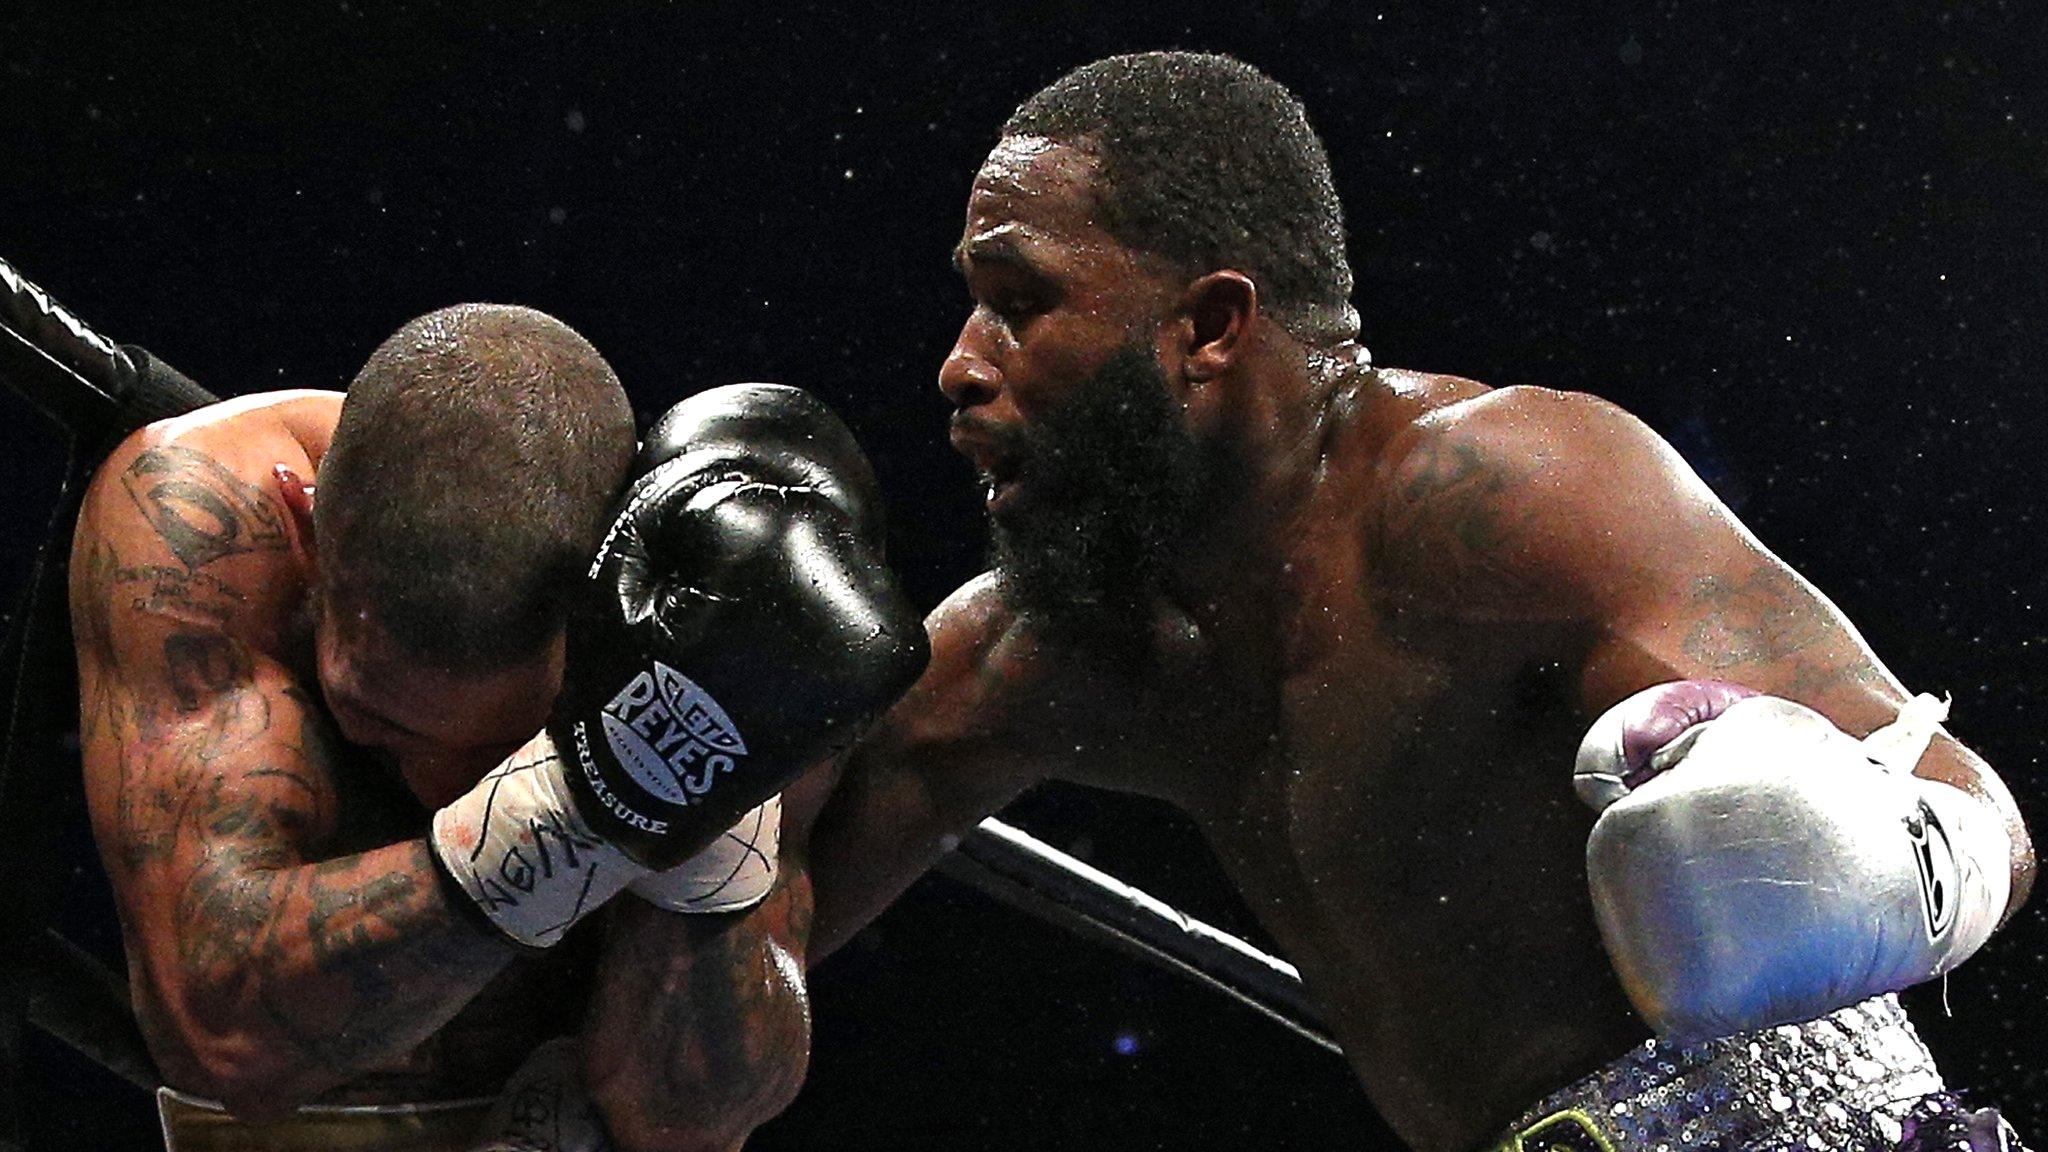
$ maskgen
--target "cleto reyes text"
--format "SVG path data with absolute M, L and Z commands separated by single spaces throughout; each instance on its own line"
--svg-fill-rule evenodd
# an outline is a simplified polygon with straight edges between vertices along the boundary
M 578 762 L 584 777 L 601 803 L 616 816 L 639 830 L 657 835 L 665 833 L 668 826 L 666 821 L 650 818 L 626 805 L 606 783 L 591 754 L 588 727 L 583 721 L 577 721 L 573 727 Z
M 608 744 L 618 761 L 647 792 L 672 805 L 689 805 L 710 791 L 720 775 L 732 772 L 748 751 L 735 725 L 709 693 L 671 667 L 656 661 L 651 668 L 634 676 L 603 706 L 601 718 Z

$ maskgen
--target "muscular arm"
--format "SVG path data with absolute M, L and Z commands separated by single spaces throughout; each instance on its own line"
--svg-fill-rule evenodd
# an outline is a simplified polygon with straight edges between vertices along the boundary
M 335 829 L 334 762 L 341 751 L 319 707 L 279 660 L 288 615 L 303 593 L 286 516 L 273 496 L 236 475 L 264 475 L 267 463 L 233 460 L 234 448 L 193 441 L 162 444 L 147 430 L 114 454 L 93 485 L 74 540 L 71 595 L 80 661 L 82 751 L 95 834 L 118 899 L 139 1015 L 156 1058 L 174 1084 L 219 1098 L 240 1115 L 276 1113 L 409 1050 L 443 1025 L 513 955 L 513 948 L 450 904 L 424 839 L 331 859 L 324 850 Z
M 1417 426 L 1389 472 L 1376 549 L 1399 594 L 1426 606 L 1448 588 L 1462 611 L 1583 624 L 1591 640 L 1577 688 L 1588 717 L 1652 683 L 1681 678 L 1720 678 L 1807 704 L 1859 737 L 1891 721 L 1908 695 L 1837 608 L 1752 536 L 1668 445 L 1634 418 L 1592 397 L 1529 389 L 1508 389 L 1435 413 Z M 2030 843 L 2008 789 L 1982 760 L 1944 732 L 1920 761 L 1916 774 L 1960 787 L 1999 812 L 2012 841 L 2012 894 L 2007 917 L 2024 902 L 2035 866 Z
M 636 899 L 617 900 L 607 911 L 605 953 L 583 1034 L 585 1080 L 615 1142 L 633 1152 L 692 1152 L 737 1149 L 754 1128 L 779 1114 L 797 1094 L 808 1066 L 810 1019 L 802 959 L 810 927 L 811 892 L 802 867 L 785 853 L 776 889 L 761 904 L 742 912 L 703 915 L 668 912 Z
M 1049 709 L 1035 726 L 1011 724 L 1022 711 L 1010 703 L 1047 672 L 1043 661 L 1013 629 L 988 576 L 962 587 L 926 619 L 933 655 L 923 677 L 849 754 L 841 777 L 812 824 L 804 818 L 801 804 L 793 811 L 794 839 L 807 844 L 816 898 L 816 927 L 810 935 L 809 958 L 813 964 L 836 949 L 877 916 L 964 833 L 1048 773 L 1051 759 L 1034 746 L 1053 726 Z

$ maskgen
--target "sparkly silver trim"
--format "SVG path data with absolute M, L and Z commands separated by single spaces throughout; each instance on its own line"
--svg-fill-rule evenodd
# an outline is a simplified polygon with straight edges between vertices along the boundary
M 1804 1024 L 1783 1026 L 1673 1049 L 1652 1040 L 1528 1110 L 1499 1147 L 1516 1148 L 1515 1136 L 1562 1112 L 1576 1111 L 1591 1121 L 1615 1152 L 1857 1152 L 1894 1148 L 1903 1136 L 1902 1121 L 1916 1100 L 1945 1089 L 1935 1063 L 1893 995 L 1884 995 Z

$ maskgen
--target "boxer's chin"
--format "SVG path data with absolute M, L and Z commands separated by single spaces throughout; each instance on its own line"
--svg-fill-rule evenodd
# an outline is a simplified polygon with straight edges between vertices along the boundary
M 1085 538 L 1086 529 L 1068 518 L 1020 513 L 1004 516 L 990 510 L 990 560 L 1006 605 L 1018 614 L 1054 624 L 1094 619 L 1115 614 L 1119 606 L 1137 603 L 1146 578 L 1135 565 L 1107 562 L 1103 541 Z
M 983 478 L 983 484 L 985 493 L 984 510 L 993 525 L 1006 516 L 1016 515 L 1020 506 L 1029 499 L 1022 494 L 1023 488 L 1014 478 L 1001 480 Z
M 1117 626 L 1122 620 L 1135 623 L 1157 579 L 1189 532 L 1201 487 L 1202 455 L 1186 429 L 1148 346 L 1136 345 L 1116 353 L 1062 405 L 1025 434 L 1023 465 L 988 503 L 991 562 L 1007 606 L 1051 625 Z

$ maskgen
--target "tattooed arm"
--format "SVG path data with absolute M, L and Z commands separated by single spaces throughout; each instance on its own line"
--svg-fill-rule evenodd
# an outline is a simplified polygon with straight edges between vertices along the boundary
M 1632 416 L 1589 396 L 1515 387 L 1443 409 L 1420 421 L 1391 459 L 1374 547 L 1386 577 L 1416 601 L 1447 600 L 1458 612 L 1491 620 L 1539 620 L 1581 625 L 1589 638 L 1578 690 L 1589 717 L 1650 683 L 1683 678 L 1718 678 L 1805 703 L 1859 737 L 1893 720 L 1908 695 L 1834 605 L 1756 540 L 1668 445 Z M 1954 785 L 1979 798 L 2000 815 L 2013 843 L 2011 914 L 2025 899 L 2034 865 L 2030 843 L 2008 789 L 1982 760 L 1944 732 L 1920 761 L 1915 774 Z
M 252 484 L 296 444 L 287 434 L 242 422 L 223 436 L 205 428 L 168 439 L 161 428 L 141 432 L 112 456 L 93 483 L 74 540 L 71 593 L 80 667 L 82 748 L 94 831 L 119 904 L 138 1013 L 153 1053 L 173 1084 L 219 1098 L 241 1116 L 277 1113 L 412 1049 L 451 1018 L 513 954 L 513 947 L 451 905 L 423 839 L 332 859 L 324 850 L 337 828 L 333 765 L 342 751 L 321 710 L 281 660 L 291 616 L 303 599 L 308 565 L 275 495 Z
M 809 1057 L 810 1015 L 802 964 L 811 911 L 811 889 L 802 867 L 785 852 L 776 888 L 764 902 L 743 912 L 702 915 L 672 913 L 632 899 L 615 902 L 607 911 L 605 953 L 584 1031 L 584 1077 L 615 1142 L 633 1152 L 692 1152 L 740 1148 L 751 1131 L 784 1110 L 802 1085 Z
M 738 1149 L 752 1130 L 782 1112 L 796 1095 L 807 1071 L 811 1034 L 805 958 L 811 935 L 813 900 L 808 851 L 811 826 L 839 778 L 836 763 L 813 768 L 783 791 L 780 860 L 775 887 L 763 902 L 742 912 L 708 915 L 671 913 L 632 898 L 607 907 L 605 950 L 583 1032 L 585 1081 L 616 1143 L 634 1152 Z

